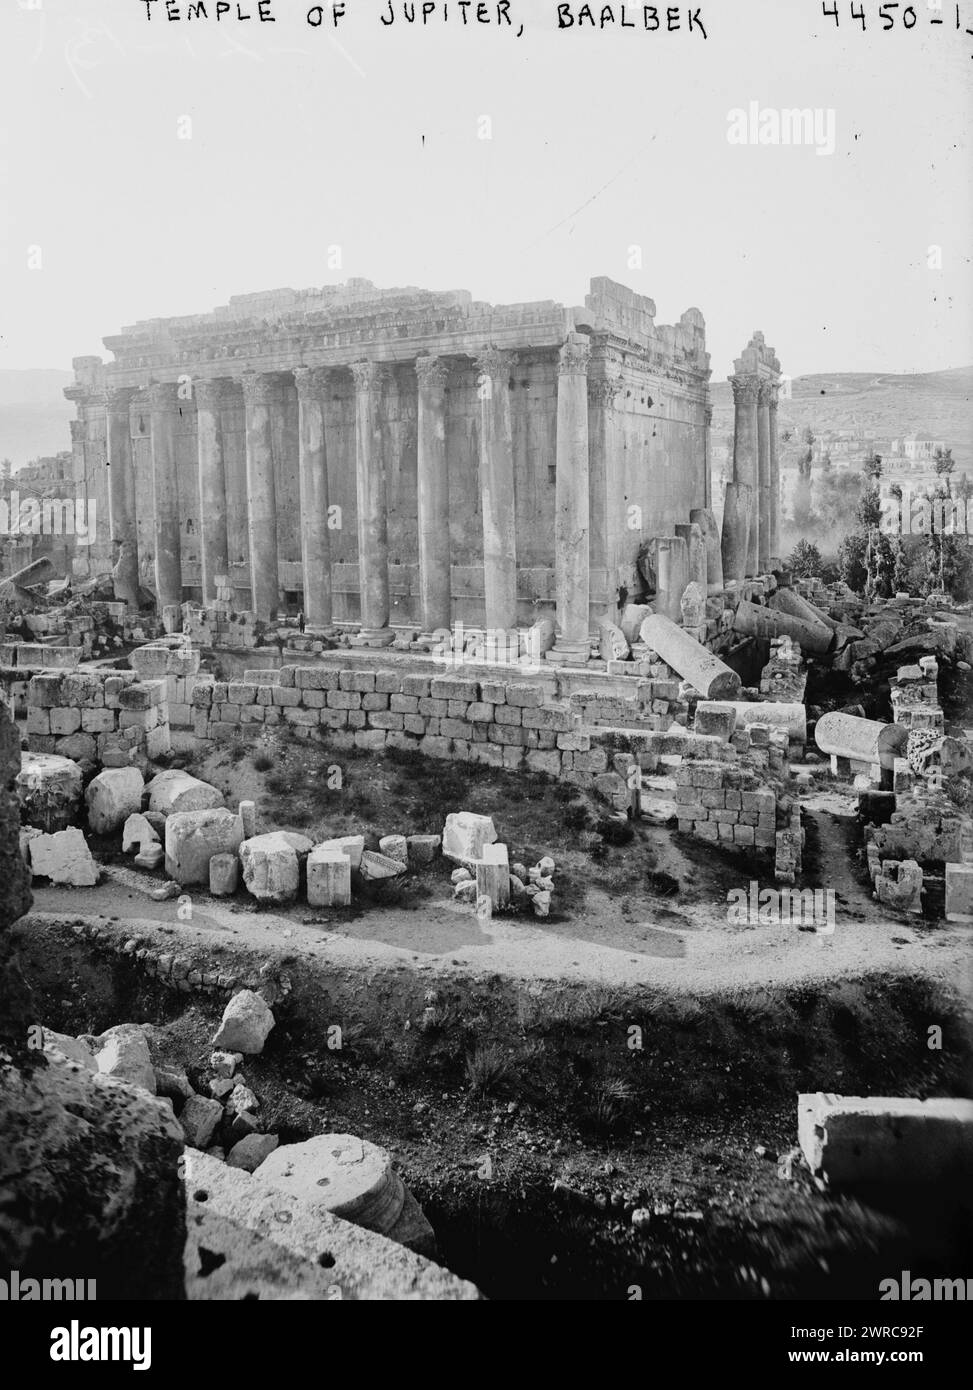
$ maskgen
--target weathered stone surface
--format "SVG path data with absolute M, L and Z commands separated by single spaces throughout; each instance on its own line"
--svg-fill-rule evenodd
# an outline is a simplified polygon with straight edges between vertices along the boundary
M 370 851 L 364 851 L 361 858 L 360 871 L 362 878 L 367 881 L 378 882 L 395 878 L 406 872 L 407 866 L 405 862 L 385 855 Z
M 105 769 L 94 777 L 85 791 L 89 826 L 92 832 L 99 835 L 111 834 L 125 824 L 129 818 L 140 813 L 144 781 L 138 767 L 130 767 Z
M 350 858 L 352 872 L 357 872 L 360 868 L 362 855 L 364 848 L 364 836 L 356 834 L 326 840 L 313 848 L 320 850 L 326 850 L 339 849 Z
M 820 656 L 828 652 L 834 640 L 834 634 L 824 624 L 811 623 L 787 613 L 742 599 L 734 612 L 733 629 L 745 635 L 768 639 L 786 635 L 799 644 L 804 651 Z
M 241 1169 L 252 1174 L 279 1145 L 278 1136 L 265 1134 L 254 1134 L 245 1137 L 236 1143 L 227 1154 L 226 1161 L 230 1167 Z
M 224 809 L 177 812 L 167 816 L 165 834 L 165 857 L 166 873 L 183 887 L 195 884 L 210 884 L 210 862 L 215 855 L 236 855 L 243 841 L 243 825 L 240 816 Z
M 918 1184 L 927 1189 L 936 1184 L 967 1186 L 973 1163 L 973 1101 L 967 1099 L 937 1098 L 923 1100 L 895 1097 L 851 1097 L 818 1093 L 800 1094 L 798 1104 L 799 1143 L 813 1173 L 829 1184 L 868 1183 Z
M 973 923 L 973 864 L 965 863 L 946 863 L 945 868 L 945 913 L 947 921 Z
M 0 1266 L 18 1270 L 23 1278 L 77 1272 L 97 1281 L 98 1300 L 182 1300 L 185 1214 L 178 1164 L 182 1151 L 182 1133 L 169 1108 L 145 1092 L 74 1063 L 52 1058 L 49 1065 L 38 1065 L 23 1073 L 4 1065 L 0 1074 L 0 1228 Z
M 23 822 L 51 833 L 67 828 L 77 819 L 82 795 L 82 768 L 71 759 L 52 754 L 24 752 L 20 755 L 20 769 L 16 777 L 16 788 Z
M 895 757 L 901 755 L 908 742 L 908 730 L 900 724 L 888 724 L 837 712 L 828 712 L 819 718 L 815 727 L 815 742 L 822 751 L 830 755 L 892 770 Z
M 74 1061 L 93 1072 L 100 1070 L 94 1052 L 82 1039 L 63 1034 L 44 1028 L 43 1032 L 44 1042 L 44 1051 L 58 1055 L 64 1060 Z
M 149 810 L 167 816 L 174 813 L 206 810 L 223 807 L 223 796 L 216 788 L 180 770 L 170 769 L 157 774 L 148 785 L 149 799 Z
M 379 838 L 379 851 L 384 855 L 405 864 L 408 860 L 407 837 L 397 834 L 391 834 Z
M 630 653 L 630 644 L 622 629 L 616 625 L 606 620 L 602 620 L 599 624 L 598 630 L 599 638 L 599 656 L 605 661 L 626 659 Z
M 209 886 L 211 894 L 218 897 L 230 896 L 236 892 L 240 879 L 240 863 L 237 853 L 218 853 L 211 858 L 209 865 Z
M 239 851 L 245 887 L 259 901 L 271 904 L 285 905 L 294 901 L 298 894 L 300 882 L 300 867 L 297 853 L 285 835 L 277 831 L 243 841 Z
M 655 651 L 705 698 L 711 700 L 723 698 L 732 700 L 739 692 L 741 685 L 740 676 L 662 613 L 655 613 L 642 624 L 641 640 Z
M 97 1070 L 106 1076 L 138 1086 L 152 1094 L 156 1093 L 155 1072 L 151 1061 L 148 1044 L 144 1032 L 134 1024 L 122 1024 L 109 1029 L 96 1040 L 99 1045 L 96 1054 Z
M 262 1052 L 265 1041 L 274 1025 L 274 1017 L 272 1011 L 261 996 L 250 990 L 244 989 L 234 995 L 225 1008 L 220 1026 L 213 1040 L 213 1047 L 250 1056 Z
M 483 846 L 483 857 L 475 863 L 477 896 L 488 896 L 493 909 L 501 909 L 509 906 L 510 896 L 510 874 L 507 845 L 502 844 L 488 844 Z
M 497 834 L 492 818 L 468 812 L 447 814 L 443 835 L 443 855 L 457 863 L 466 864 L 482 858 L 483 845 L 497 841 Z
M 187 1155 L 185 1186 L 188 1206 L 190 1238 L 186 1250 L 187 1291 L 191 1299 L 325 1299 L 339 1296 L 344 1300 L 476 1300 L 479 1296 L 475 1287 L 390 1239 L 330 1215 L 316 1199 L 310 1203 L 259 1182 L 257 1177 L 192 1150 Z M 211 1253 L 204 1266 L 198 1250 L 201 1246 Z M 222 1257 L 218 1268 L 212 1269 L 212 1253 Z M 327 1269 L 321 1258 L 325 1253 L 330 1257 Z
M 433 863 L 442 846 L 442 837 L 438 835 L 412 835 L 407 838 L 407 853 L 409 866 L 413 868 Z
M 32 838 L 29 847 L 32 871 L 35 875 L 49 878 L 52 884 L 62 884 L 70 886 L 94 886 L 98 881 L 100 872 L 80 829 L 72 828 L 49 834 L 42 834 Z
M 307 900 L 310 905 L 327 907 L 348 906 L 351 902 L 351 860 L 340 848 L 327 848 L 318 845 L 310 853 L 307 863 Z
M 180 1114 L 180 1122 L 186 1145 L 195 1148 L 205 1148 L 209 1146 L 216 1129 L 223 1116 L 223 1107 L 216 1099 L 195 1095 L 187 1100 Z

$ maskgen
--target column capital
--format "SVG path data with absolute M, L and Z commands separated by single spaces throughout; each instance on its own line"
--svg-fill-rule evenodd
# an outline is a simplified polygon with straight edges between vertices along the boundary
M 350 364 L 350 369 L 352 373 L 357 391 L 362 393 L 382 390 L 387 384 L 390 378 L 390 372 L 387 364 L 368 359 L 364 359 Z
M 229 384 L 224 378 L 204 379 L 196 380 L 193 385 L 193 392 L 196 403 L 198 409 L 214 411 L 220 408 L 225 403 Z
M 760 384 L 758 377 L 742 374 L 730 376 L 729 381 L 731 385 L 735 404 L 753 405 L 757 402 Z
M 623 386 L 622 377 L 612 378 L 605 377 L 593 378 L 589 376 L 588 381 L 589 400 L 592 405 L 606 409 L 614 408 L 616 396 Z
M 706 405 L 704 409 L 704 420 L 706 427 L 711 427 L 713 420 L 713 409 L 712 405 Z
M 147 385 L 144 391 L 144 395 L 151 410 L 161 410 L 174 409 L 177 404 L 177 383 L 171 382 L 152 382 Z
M 765 381 L 760 383 L 758 391 L 758 402 L 761 407 L 770 406 L 772 402 L 776 405 L 776 394 L 777 388 L 775 384 L 769 381 Z
M 293 374 L 298 396 L 301 401 L 318 399 L 323 392 L 328 388 L 332 369 L 322 367 L 314 368 L 303 366 L 294 369 Z
M 105 391 L 106 406 L 109 412 L 116 414 L 126 413 L 130 408 L 133 401 L 138 393 L 138 388 L 129 386 L 125 387 L 115 386 L 108 386 Z
M 279 387 L 277 379 L 273 374 L 253 372 L 244 372 L 239 379 L 242 388 L 245 405 L 249 407 L 270 405 L 276 401 Z
M 772 412 L 777 412 L 779 400 L 779 395 L 781 387 L 779 382 L 768 383 L 768 401 L 769 407 Z
M 480 351 L 473 361 L 481 374 L 489 376 L 493 380 L 506 378 L 513 367 L 517 365 L 519 360 L 516 354 L 510 351 L 499 349 L 492 345 Z
M 437 390 L 443 390 L 447 383 L 449 372 L 448 366 L 435 356 L 421 356 L 416 358 L 415 369 L 418 380 L 419 387 Z
M 591 356 L 590 342 L 586 335 L 571 332 L 560 349 L 558 359 L 558 375 L 572 374 L 586 376 Z

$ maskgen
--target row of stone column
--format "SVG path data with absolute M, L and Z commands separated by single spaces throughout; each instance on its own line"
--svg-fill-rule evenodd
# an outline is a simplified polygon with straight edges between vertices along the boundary
M 779 498 L 780 494 L 779 449 L 777 416 L 779 383 L 752 375 L 735 375 L 730 378 L 735 404 L 733 477 L 726 487 L 722 536 L 722 557 L 725 580 L 738 580 L 764 573 L 779 565 Z
M 197 418 L 201 580 L 203 603 L 216 599 L 215 577 L 228 572 L 226 476 L 221 415 L 231 387 L 242 387 L 245 416 L 246 477 L 252 606 L 258 617 L 266 619 L 279 607 L 279 582 L 272 416 L 280 401 L 280 375 L 247 372 L 237 380 L 199 380 L 191 390 Z M 589 617 L 589 479 L 587 371 L 591 353 L 585 336 L 571 333 L 560 352 L 557 406 L 555 545 L 559 660 L 583 662 L 587 657 Z M 514 353 L 491 348 L 475 359 L 478 372 L 480 471 L 486 627 L 508 630 L 517 622 L 517 563 L 514 465 L 509 380 L 517 359 Z M 422 628 L 428 633 L 451 626 L 449 479 L 446 451 L 446 363 L 432 355 L 417 358 L 417 462 L 420 607 Z M 350 365 L 356 389 L 356 472 L 362 641 L 380 644 L 391 640 L 387 508 L 380 411 L 390 365 L 363 360 Z M 309 627 L 328 627 L 333 622 L 325 398 L 332 369 L 299 367 L 293 370 L 299 405 L 298 453 L 305 621 Z M 183 600 L 175 422 L 184 405 L 175 383 L 148 386 L 157 602 L 160 608 Z M 116 595 L 128 603 L 138 602 L 139 569 L 130 409 L 139 388 L 116 388 L 106 397 L 111 539 L 114 546 Z

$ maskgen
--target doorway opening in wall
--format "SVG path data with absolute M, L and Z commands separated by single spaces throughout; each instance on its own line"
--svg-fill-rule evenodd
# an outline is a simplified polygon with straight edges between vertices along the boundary
M 301 591 L 293 590 L 284 592 L 284 599 L 286 607 L 289 613 L 295 613 L 301 608 L 302 602 L 302 595 Z

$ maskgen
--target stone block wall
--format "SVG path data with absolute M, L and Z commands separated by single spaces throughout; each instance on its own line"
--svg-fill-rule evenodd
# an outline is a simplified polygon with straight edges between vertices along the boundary
M 171 751 L 166 681 L 140 681 L 135 671 L 80 671 L 64 674 L 45 672 L 32 677 L 27 691 L 27 740 L 30 751 L 57 754 L 78 762 L 84 767 L 117 767 L 135 763 L 142 764 Z

